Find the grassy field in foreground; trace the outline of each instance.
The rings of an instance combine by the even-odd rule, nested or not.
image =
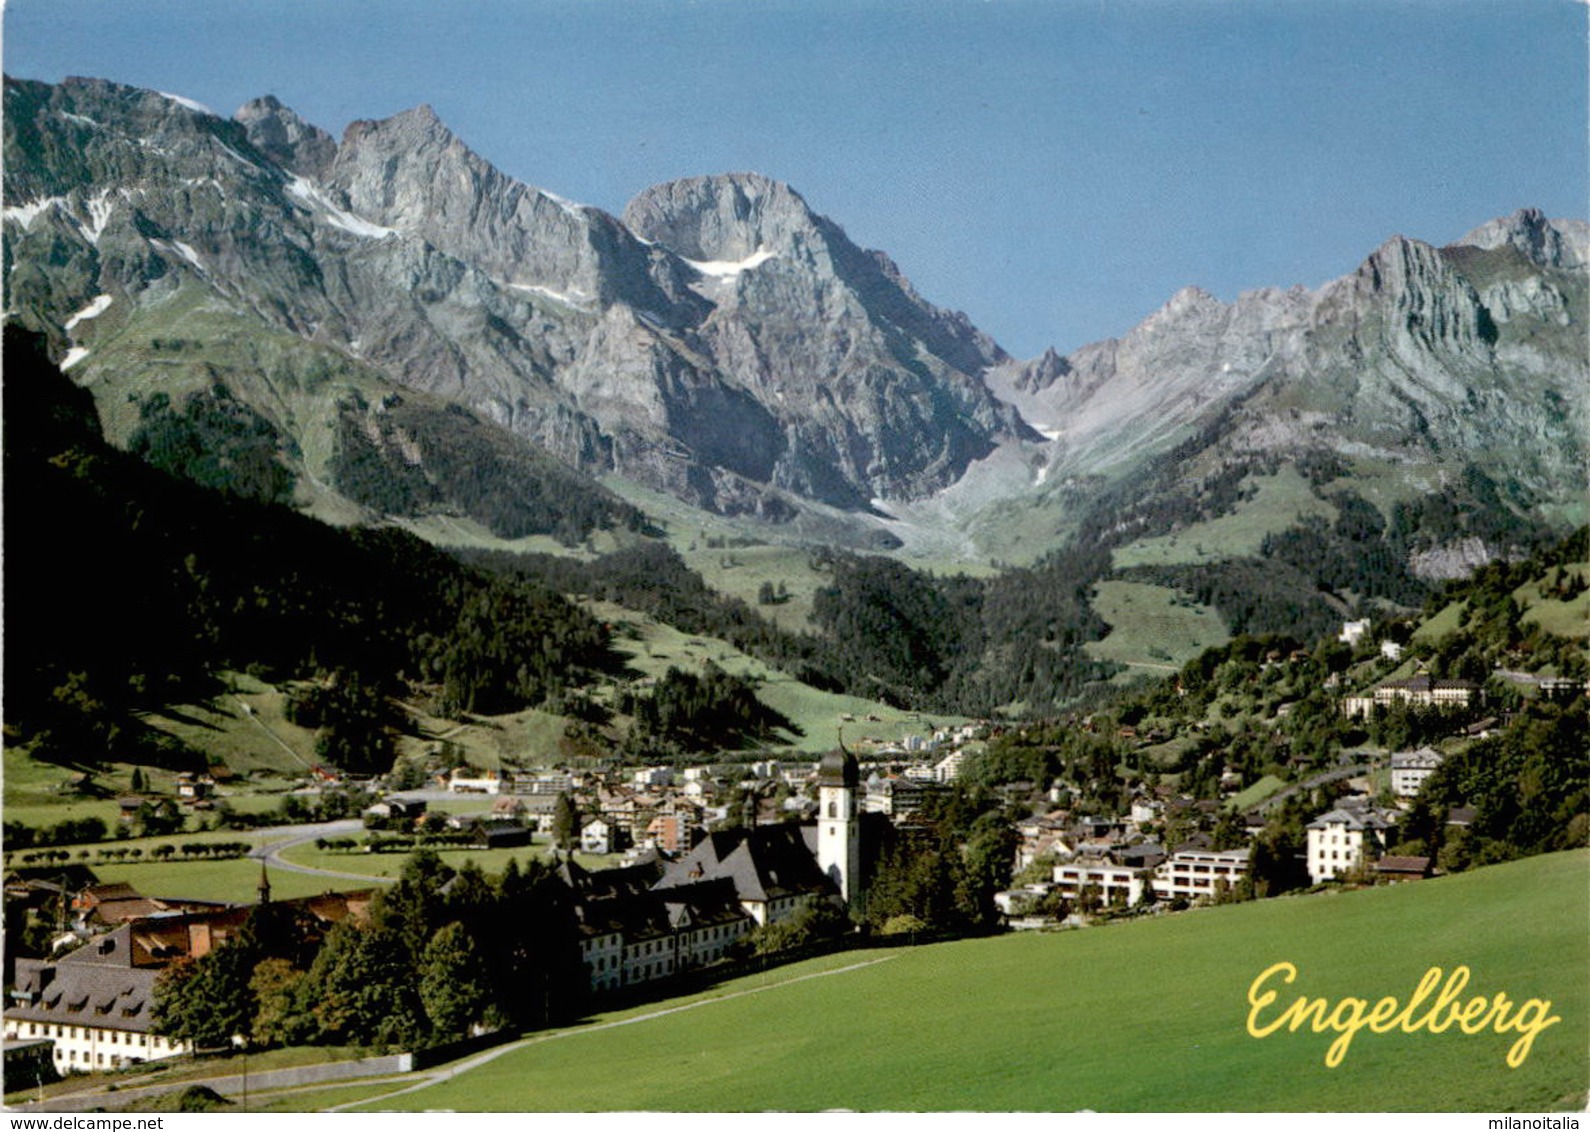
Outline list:
[[[1575,1108],[1584,1105],[1590,1043],[1590,853],[1578,850],[1418,884],[1229,906],[1111,927],[960,942],[886,952],[851,953],[771,972],[784,981],[852,962],[872,965],[781,985],[614,1027],[569,1031],[515,1050],[445,1083],[366,1107],[425,1110],[731,1110],[1254,1111],[1495,1111]],[[1284,959],[1300,972],[1281,1004],[1296,996],[1407,1000],[1429,967],[1472,969],[1469,994],[1546,998],[1563,1021],[1542,1033],[1521,1068],[1505,1065],[1513,1034],[1360,1033],[1337,1069],[1322,1063],[1333,1034],[1284,1033],[1257,1040],[1246,1032],[1249,987],[1263,970]],[[723,997],[748,988],[738,981],[712,992]]]

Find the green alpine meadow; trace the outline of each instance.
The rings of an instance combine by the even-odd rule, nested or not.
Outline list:
[[[1427,884],[1220,908],[1113,927],[845,953],[725,984],[699,996],[592,1018],[581,1026],[553,1031],[427,1088],[367,1102],[365,1110],[600,1110],[1210,1111],[1481,1111],[1580,1110],[1586,1101],[1585,1043],[1589,1040],[1590,856],[1579,850],[1508,864]],[[1258,1039],[1247,1030],[1252,983],[1279,960],[1298,968],[1277,1009],[1297,997],[1409,1001],[1428,969],[1467,967],[1473,976],[1463,998],[1544,999],[1561,1022],[1542,1030],[1520,1066],[1506,1064],[1516,1032],[1359,1032],[1337,1068],[1324,1063],[1338,1031],[1286,1030]]]

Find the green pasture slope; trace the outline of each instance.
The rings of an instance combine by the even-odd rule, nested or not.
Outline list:
[[[369,1109],[462,1110],[656,1110],[1304,1111],[1524,1111],[1582,1108],[1590,1067],[1590,851],[1573,851],[1411,885],[1215,908],[1118,926],[830,956],[717,988],[700,1007],[657,1013],[689,1000],[643,1007],[526,1044],[433,1087],[370,1102]],[[1515,1034],[1359,1033],[1337,1069],[1323,1063],[1334,1034],[1280,1033],[1258,1040],[1246,1032],[1249,987],[1263,970],[1284,959],[1300,971],[1281,1004],[1297,996],[1407,1000],[1428,968],[1471,968],[1466,995],[1548,998],[1562,1021],[1541,1033],[1519,1069],[1505,1064]],[[654,1016],[605,1029],[600,1022],[647,1014]]]

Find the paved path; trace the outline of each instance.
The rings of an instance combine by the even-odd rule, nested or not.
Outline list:
[[[244,1062],[242,1072],[236,1072],[238,1061],[226,1062],[228,1072],[206,1077],[185,1078],[151,1085],[89,1090],[62,1094],[52,1098],[9,1106],[14,1110],[64,1112],[80,1112],[90,1109],[117,1107],[155,1099],[166,1093],[202,1086],[224,1096],[246,1098],[250,1093],[327,1087],[327,1083],[342,1084],[367,1078],[384,1078],[407,1072],[409,1055],[400,1054],[336,1062],[330,1062],[249,1073]]]
[[[337,821],[298,826],[277,827],[263,832],[272,835],[279,835],[250,851],[249,856],[260,860],[270,867],[290,872],[323,876],[338,879],[384,884],[394,883],[394,878],[327,869],[295,863],[282,856],[283,851],[316,839],[343,836],[360,832],[364,828],[360,819],[344,819]]]
[[[1302,782],[1290,785],[1249,808],[1246,812],[1263,814],[1268,812],[1287,798],[1303,790],[1311,790],[1318,786],[1343,779],[1370,773],[1374,768],[1374,763],[1363,763],[1337,768],[1314,776]]]
[[[292,758],[306,769],[311,769],[311,764],[272,730],[258,715],[251,706],[234,693],[233,698],[245,716],[255,722],[276,745],[280,747]]]

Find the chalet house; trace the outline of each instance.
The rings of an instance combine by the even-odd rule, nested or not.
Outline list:
[[[1131,803],[1129,813],[1129,820],[1133,823],[1140,825],[1146,825],[1158,820],[1163,810],[1163,805],[1156,800],[1145,798],[1134,798]]]
[[[1400,883],[1405,881],[1427,879],[1432,873],[1432,863],[1429,857],[1422,856],[1385,856],[1375,863],[1374,878],[1377,883]]]
[[[190,772],[181,772],[177,777],[177,792],[180,799],[189,802],[196,802],[208,798],[213,791],[215,780],[207,774],[194,775]]]
[[[1391,788],[1397,797],[1411,797],[1416,796],[1424,783],[1441,765],[1445,757],[1440,751],[1428,746],[1424,746],[1415,751],[1393,753],[1390,760]]]
[[[646,828],[654,814],[652,807],[644,803],[634,790],[624,787],[610,791],[599,790],[594,801],[598,815],[612,826],[621,829],[634,843],[643,840]]]
[[[1061,810],[1047,815],[1029,818],[1017,824],[1016,829],[1021,839],[1016,856],[1016,871],[1021,871],[1036,861],[1046,856],[1063,852],[1070,853],[1064,841],[1067,815]]]
[[[366,808],[363,812],[364,818],[382,821],[396,820],[400,822],[407,821],[417,821],[425,815],[428,804],[423,800],[394,797],[389,797]]]
[[[1154,869],[1167,859],[1164,847],[1156,842],[1149,841],[1130,845],[1119,845],[1111,849],[1107,855],[1108,859],[1118,864],[1135,869]]]
[[[1355,869],[1378,856],[1387,845],[1396,825],[1397,814],[1367,806],[1360,807],[1343,805],[1320,816],[1307,824],[1307,866],[1312,884],[1320,884]]]
[[[608,854],[620,851],[626,847],[620,830],[609,822],[601,818],[597,818],[583,825],[580,835],[582,851],[591,854]]]
[[[535,832],[550,836],[553,831],[554,818],[557,805],[557,795],[534,794],[514,799],[520,802],[520,820]]]
[[[526,805],[522,798],[511,795],[506,795],[497,797],[493,802],[489,811],[492,820],[506,820],[524,822],[526,815]]]

